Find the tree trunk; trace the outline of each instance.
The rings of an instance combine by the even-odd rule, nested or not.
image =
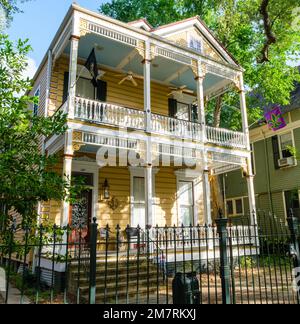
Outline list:
[[[218,213],[219,209],[222,209],[223,213],[225,212],[224,199],[222,190],[221,181],[219,176],[212,176],[211,179],[212,201],[213,199],[212,209],[213,207],[213,214],[215,218],[218,217]],[[214,113],[214,121],[213,126],[217,128],[219,128],[220,127],[221,119],[222,103],[223,95],[222,95],[217,98]]]
[[[214,113],[214,121],[213,126],[219,128],[220,126],[221,119],[222,103],[223,95],[219,95],[221,96],[217,97],[216,102]]]

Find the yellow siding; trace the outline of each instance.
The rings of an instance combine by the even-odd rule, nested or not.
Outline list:
[[[68,71],[69,69],[68,57],[60,57],[55,63],[52,73],[50,88],[49,112],[49,115],[52,115],[55,111],[57,109],[62,105],[63,94],[64,82],[64,73]]]
[[[125,106],[129,108],[134,108],[142,110],[144,109],[143,87],[143,79],[137,79],[138,86],[134,87],[130,82],[126,81],[121,85],[117,85],[122,78],[115,75],[119,73],[111,71],[107,71],[102,80],[107,81],[107,101],[116,104]],[[49,113],[51,116],[62,104],[63,91],[64,81],[64,73],[68,71],[68,57],[62,57],[57,60],[53,69],[50,92]],[[169,88],[154,82],[151,83],[152,109],[153,113],[168,115],[168,98]]]
[[[115,230],[118,223],[124,229],[130,221],[130,182],[130,174],[128,168],[120,168],[106,167],[99,170],[99,207],[98,216],[99,226],[104,227],[108,224],[112,230]],[[108,179],[110,188],[111,197],[115,197],[119,202],[119,207],[114,211],[108,206],[106,202],[101,200],[102,198],[102,187],[105,179]]]
[[[177,190],[176,177],[173,168],[164,167],[160,169],[156,176],[155,182],[155,207],[154,209],[155,213],[155,217],[157,225],[162,226],[166,225],[171,226],[177,223],[177,209],[176,194]]]
[[[119,224],[123,230],[130,222],[131,207],[130,204],[130,173],[127,167],[122,168],[106,167],[99,171],[99,209],[97,217],[101,227],[104,227],[108,224],[113,232],[118,224]],[[162,226],[169,225],[167,226],[178,225],[177,187],[176,175],[174,174],[175,169],[171,167],[164,167],[159,170],[155,177],[155,184],[154,209],[155,225]],[[108,206],[106,202],[102,200],[102,186],[106,178],[109,181],[111,197],[115,197],[119,202],[119,207],[114,211]],[[203,223],[203,203],[202,190],[198,189],[197,198],[198,219],[199,223]],[[202,186],[201,179],[200,179],[198,184],[199,188]]]
[[[170,36],[166,38],[172,41],[181,46],[187,47],[187,43],[188,31],[184,31],[186,32],[181,32]]]

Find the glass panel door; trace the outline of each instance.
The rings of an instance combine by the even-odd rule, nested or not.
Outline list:
[[[131,219],[131,226],[136,228],[139,224],[139,226],[144,229],[146,225],[146,218],[145,197],[145,179],[142,177],[134,177],[133,180],[133,213]]]
[[[194,223],[194,199],[193,186],[193,182],[181,181],[179,183],[179,225],[182,226],[180,225],[188,226]]]
[[[178,102],[177,105],[177,112],[175,116],[178,119],[189,121],[190,119],[190,112],[189,105],[187,104]]]
[[[76,85],[76,96],[88,99],[94,100],[95,98],[95,89],[92,83],[91,84],[91,80],[83,78],[79,78]]]

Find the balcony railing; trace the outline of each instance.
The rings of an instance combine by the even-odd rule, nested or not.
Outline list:
[[[174,136],[182,138],[192,139],[199,140],[201,139],[201,125],[196,123],[191,122],[184,120],[177,119],[161,115],[153,114],[151,119],[152,123],[151,128],[152,132],[165,135]]]
[[[223,146],[238,148],[245,148],[246,146],[246,137],[244,133],[238,132],[233,131],[225,129],[206,126],[206,134],[207,142],[210,143],[218,145]]]
[[[126,108],[124,107],[108,103],[81,98],[75,98],[75,118],[93,122],[95,123],[108,124],[121,127],[127,127],[137,129],[145,129],[145,123],[144,112],[139,110]]]
[[[189,250],[190,248],[205,247],[211,247],[211,248],[219,246],[219,242],[217,232],[217,228],[213,226],[201,226],[203,225],[194,227],[190,226],[184,227],[155,227],[150,229],[150,232],[152,239],[160,249],[165,250],[167,249],[172,250],[182,251],[182,249]],[[232,227],[228,227],[227,231],[233,245],[247,245],[258,244],[256,237],[255,229],[251,226],[234,226]]]
[[[140,130],[146,130],[145,119],[145,115],[144,111],[124,107],[110,103],[91,100],[77,97],[75,100],[75,118],[78,119],[95,123],[104,124],[121,127],[125,127]],[[201,141],[201,130],[202,126],[198,123],[191,122],[156,114],[151,114],[151,132],[162,135],[177,137],[181,139],[193,139],[191,140]],[[220,128],[217,128],[206,126],[206,139],[207,143],[233,148],[246,148],[246,139],[245,134]]]

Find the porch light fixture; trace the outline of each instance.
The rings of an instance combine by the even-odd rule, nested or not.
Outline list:
[[[109,186],[108,181],[106,178],[103,185],[103,196],[104,200],[109,200],[110,198]]]

